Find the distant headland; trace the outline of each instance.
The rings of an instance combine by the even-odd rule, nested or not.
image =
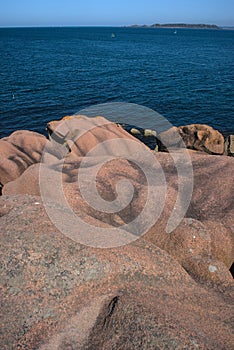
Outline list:
[[[138,25],[136,24],[128,26],[125,27],[132,28],[176,28],[182,28],[201,29],[221,29],[223,28],[213,24],[194,24],[176,23],[162,24],[154,23],[156,24],[148,25]]]

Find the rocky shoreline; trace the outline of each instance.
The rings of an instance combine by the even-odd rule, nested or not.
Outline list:
[[[205,152],[211,154],[216,154],[223,155],[234,156],[234,137],[231,133],[227,133],[226,137],[218,131],[207,125],[197,124],[193,124],[191,125],[183,126],[171,128],[167,132],[168,138],[174,133],[178,132],[186,147],[193,150]],[[160,134],[157,134],[156,130],[147,129],[143,129],[133,125],[125,124],[118,124],[131,134],[147,145],[150,149],[160,151],[165,151],[166,147],[162,143],[160,140]],[[180,143],[181,141],[180,139],[177,143],[173,138],[174,142],[169,145],[172,147],[177,148],[181,147]],[[213,145],[216,144],[216,149],[211,149],[215,146]]]
[[[234,236],[233,232],[234,202],[234,176],[233,135],[224,139],[223,135],[207,125],[194,124],[170,129],[158,135],[157,131],[112,123],[101,117],[72,116],[48,123],[49,139],[37,133],[28,131],[18,131],[0,140],[0,181],[2,185],[2,194],[0,198],[1,270],[2,333],[0,342],[2,349],[76,350],[109,349],[137,350],[164,349],[233,349],[233,280]],[[129,180],[134,191],[130,202],[125,201],[129,191],[118,192],[117,184]],[[97,191],[106,210],[96,207],[92,195],[90,204],[86,195],[90,191]],[[60,193],[60,186],[67,204],[85,225],[74,224]],[[123,236],[111,236],[120,226],[124,232]],[[136,234],[138,227],[148,227],[143,234]],[[174,214],[173,229],[168,231],[168,225]],[[149,215],[159,215],[148,225]],[[93,170],[96,175],[94,188],[92,178]],[[117,210],[109,210],[113,201]],[[106,231],[105,239],[97,234]],[[56,221],[51,219],[51,214],[56,214]],[[153,169],[153,178],[147,174]],[[61,183],[56,182],[59,173]],[[122,201],[126,206],[118,208]],[[184,212],[175,226],[175,221]],[[80,175],[83,179],[79,188]],[[138,219],[137,225],[131,224]]]

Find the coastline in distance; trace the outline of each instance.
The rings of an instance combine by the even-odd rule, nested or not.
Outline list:
[[[194,24],[178,23],[174,23],[162,24],[154,23],[156,24],[149,25],[143,24],[145,25],[141,25],[133,24],[135,25],[126,26],[124,27],[137,28],[182,28],[201,29],[222,29],[222,27],[220,27],[214,24]]]

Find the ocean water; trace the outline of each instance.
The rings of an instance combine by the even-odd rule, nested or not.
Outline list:
[[[175,35],[173,29],[115,28],[64,28],[0,28],[0,137],[8,135],[16,129],[28,129],[44,133],[47,122],[77,113],[82,109],[99,104],[114,102],[125,102],[139,104],[152,109],[161,114],[176,126],[194,123],[206,123],[225,133],[234,132],[234,84],[233,79],[234,57],[234,30],[204,30],[178,29]],[[139,126],[144,125],[144,113],[136,116],[134,123]],[[125,122],[129,123],[127,116]]]

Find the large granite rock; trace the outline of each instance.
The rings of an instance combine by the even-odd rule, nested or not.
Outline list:
[[[133,145],[137,142],[141,144],[135,137],[131,135],[120,126],[107,120],[103,117],[99,116],[92,118],[87,117],[83,115],[77,115],[75,116],[67,116],[58,121],[53,121],[47,124],[47,129],[51,138],[61,144],[66,145],[69,151],[70,151],[79,157],[88,156],[88,152],[98,145],[109,140],[119,139],[122,141],[121,145],[123,149],[120,151],[126,151],[126,155],[128,153],[134,152],[134,147],[129,149],[131,143],[126,143],[126,149],[123,140],[125,139],[134,141]],[[102,155],[117,155],[117,148],[115,143],[109,143],[107,147],[102,147]]]
[[[163,153],[158,153],[157,158],[162,166],[167,179],[168,190],[166,203],[162,214],[159,220],[144,237],[169,253],[182,264],[187,271],[197,280],[209,283],[225,283],[232,280],[228,271],[233,263],[234,251],[234,234],[233,230],[234,202],[233,196],[234,190],[234,177],[233,172],[234,162],[230,157],[208,156],[194,152],[190,152],[193,168],[193,191],[190,203],[184,218],[178,227],[170,233],[166,234],[166,227],[170,216],[176,206],[176,199],[178,195],[178,178],[176,168],[171,155]],[[179,186],[188,185],[186,177]],[[180,160],[186,167],[186,163],[182,156]]]
[[[203,286],[196,282],[177,261],[166,252],[143,239],[126,246],[110,249],[101,249],[89,248],[71,240],[59,232],[49,220],[40,197],[21,196],[2,196],[0,200],[1,206],[0,228],[1,236],[1,307],[2,311],[1,324],[1,349],[38,349],[42,350],[69,349],[124,349],[128,350],[165,348],[172,349],[232,349],[233,343],[232,326],[233,304],[233,294],[231,285],[222,292],[214,287]]]
[[[187,148],[212,154],[216,154],[221,155],[224,153],[224,138],[222,134],[208,125],[198,124],[190,124],[192,125],[180,126],[178,130]]]
[[[230,157],[209,156],[185,149],[174,153],[153,153],[119,127],[101,118],[88,119],[80,117],[74,119],[66,118],[66,123],[58,122],[49,126],[53,136],[46,146],[40,164],[32,164],[21,176],[3,186],[3,195],[0,200],[1,263],[2,271],[1,285],[3,316],[2,320],[3,330],[1,342],[3,349],[21,348],[26,349],[149,349],[165,348],[172,349],[232,349],[234,339],[231,334],[233,299],[233,280],[229,270],[233,262],[234,250],[233,219],[234,210],[233,189],[234,160]],[[173,213],[185,205],[185,198],[193,186],[189,205],[181,219],[172,231],[168,231],[168,223]],[[87,242],[94,242],[99,228],[106,229],[108,234],[102,238],[110,241],[114,248],[104,249],[87,247]],[[76,226],[69,219],[67,203],[80,220]],[[80,240],[59,228],[58,222],[65,228],[77,233]],[[49,217],[51,210],[57,213],[56,220],[52,223]],[[95,206],[95,197],[98,193],[102,200]],[[118,236],[118,227],[123,227],[124,236]],[[140,231],[141,227],[149,227],[144,236]],[[192,167],[193,173],[180,171]],[[126,185],[126,180],[130,181],[131,187]],[[43,206],[50,205],[46,212]],[[81,221],[88,225],[82,226]]]
[[[220,155],[224,154],[224,138],[222,134],[216,130],[209,126],[204,124],[192,124],[184,126],[176,127],[172,127],[165,131],[158,134],[154,131],[154,136],[157,141],[157,149],[160,151],[167,151],[175,149],[181,149],[186,148],[210,154]],[[230,136],[225,143],[225,155],[231,155],[231,151],[232,140]],[[146,143],[143,137],[141,140]],[[129,132],[131,133],[131,129]],[[152,136],[152,130],[151,133]]]
[[[186,146],[183,142],[183,140],[180,135],[178,131],[178,128],[174,126],[167,130],[158,134],[157,136],[158,142],[158,150],[161,152],[166,152],[170,150],[177,149],[182,149],[186,147]]]
[[[0,183],[3,185],[17,178],[32,164],[40,162],[41,156],[45,145],[47,141],[44,136],[35,132],[22,130],[13,133],[8,137],[0,139]]]
[[[69,128],[69,121],[71,121],[76,132],[71,145],[70,151],[62,161],[50,156],[42,165],[35,164],[30,167],[17,179],[5,185],[3,189],[3,194],[21,194],[40,195],[43,189],[47,198],[61,204],[63,200],[56,184],[61,176],[64,196],[75,213],[96,225],[107,225],[116,227],[131,223],[141,213],[145,206],[149,188],[151,193],[151,206],[147,213],[148,216],[155,216],[148,227],[146,238],[161,248],[167,251],[174,257],[196,278],[206,282],[227,283],[231,280],[229,269],[233,261],[233,210],[234,206],[233,193],[233,168],[234,164],[232,158],[215,156],[210,157],[190,151],[189,158],[184,151],[174,153],[177,158],[177,168],[175,164],[175,159],[169,154],[159,153],[154,156],[148,151],[139,159],[137,168],[133,163],[136,153],[136,146],[145,148],[141,143],[135,140],[126,132],[112,123],[108,123],[104,118],[88,119],[81,117],[73,119],[66,118],[66,125],[56,122],[65,135],[71,135]],[[188,210],[184,212],[185,218],[177,228],[171,234],[167,234],[166,229],[169,218],[174,210],[178,193],[178,166],[192,166],[193,171],[191,179],[186,176],[181,176],[184,188],[189,187],[192,180],[194,187]],[[126,179],[130,181],[135,190],[133,198],[130,204],[110,212],[105,211],[117,197],[116,184]],[[95,200],[96,191],[92,185],[93,181],[102,198],[108,204],[103,210],[92,205]],[[154,182],[149,186],[143,171],[153,167]],[[92,154],[90,150],[100,144],[104,145],[98,153]],[[121,201],[127,203],[128,192],[122,191]],[[82,193],[77,180],[82,169]],[[138,228],[136,223],[129,228],[133,235]],[[91,199],[88,203],[83,196],[83,192],[90,194]],[[163,182],[161,169],[166,177],[167,193]],[[117,140],[119,147],[114,143],[106,145],[105,142]],[[71,142],[71,137],[66,136],[62,142]],[[128,159],[118,158],[122,151]],[[46,189],[39,174],[40,170],[43,175]],[[102,165],[96,174],[96,167]],[[88,132],[82,134],[83,129]],[[160,218],[160,211],[164,209]]]

